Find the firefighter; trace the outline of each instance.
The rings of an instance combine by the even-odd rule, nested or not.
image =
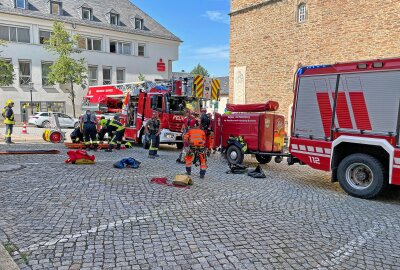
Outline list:
[[[84,142],[84,136],[82,132],[81,133],[81,128],[79,125],[78,127],[74,129],[72,133],[70,134],[71,140],[73,143],[77,143]]]
[[[151,158],[160,157],[157,153],[160,141],[160,133],[161,133],[159,116],[157,111],[153,111],[152,118],[146,123],[145,128],[146,136],[147,134],[150,138],[149,156],[147,157]]]
[[[200,126],[200,127],[206,134],[209,132],[210,122],[211,122],[209,116],[207,115],[207,111],[204,107],[203,109],[201,109]]]
[[[6,102],[5,106],[2,110],[2,115],[4,119],[4,123],[6,126],[5,140],[7,144],[12,144],[11,137],[13,131],[13,127],[15,123],[13,110],[14,102],[10,99],[9,98]]]
[[[191,168],[194,160],[200,159],[200,178],[204,179],[206,172],[207,167],[206,160],[206,151],[205,144],[206,136],[203,130],[201,130],[197,125],[188,131],[184,136],[184,139],[187,143],[188,147],[185,159],[186,171],[187,175],[191,175]]]
[[[113,132],[114,134],[110,142],[109,143],[109,148],[104,151],[108,152],[112,152],[112,148],[113,149],[115,144],[117,144],[116,149],[116,150],[120,150],[121,148],[122,141],[125,131],[125,126],[119,121],[120,117],[119,115],[115,115],[113,119],[108,123],[107,128],[108,132]]]
[[[181,130],[182,134],[183,137],[189,129],[194,127],[199,123],[193,115],[192,112],[188,109],[186,112],[186,116],[183,123]],[[185,158],[186,150],[185,150],[187,146],[185,142],[184,141],[184,146],[179,156],[176,161],[178,163],[185,163],[184,158]]]
[[[84,138],[85,145],[87,150],[93,149],[93,150],[97,151],[98,146],[97,135],[97,128],[96,130],[97,122],[96,115],[89,110],[87,110],[85,114],[85,115],[82,116],[82,124],[81,122],[82,127],[81,130],[83,130]]]
[[[108,140],[110,141],[112,137],[112,133],[109,129],[109,124],[111,120],[109,119],[107,119],[103,116],[102,116],[99,122],[101,128],[98,134],[98,138],[101,144],[103,143],[104,139],[106,134],[108,134]]]

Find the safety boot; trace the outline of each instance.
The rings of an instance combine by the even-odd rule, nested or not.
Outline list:
[[[187,175],[191,175],[191,167],[186,167],[186,173]]]

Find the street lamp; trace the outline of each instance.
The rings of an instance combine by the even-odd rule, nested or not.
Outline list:
[[[33,115],[33,99],[32,95],[33,89],[33,84],[34,86],[33,82],[29,82],[30,96],[30,103],[31,111],[31,115]]]

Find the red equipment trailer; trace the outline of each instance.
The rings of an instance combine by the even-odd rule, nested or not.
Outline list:
[[[270,162],[273,156],[277,156],[276,161],[280,162],[283,155],[285,130],[284,131],[285,120],[283,115],[274,113],[279,107],[278,102],[270,101],[264,104],[257,104],[239,105],[227,104],[227,110],[233,113],[221,115],[216,112],[214,123],[214,148],[220,147],[226,151],[226,155],[229,163],[234,164],[238,164],[242,163],[245,154],[255,154],[257,161],[263,164]],[[238,145],[228,139],[231,137],[238,137],[242,136],[248,148],[244,150]]]

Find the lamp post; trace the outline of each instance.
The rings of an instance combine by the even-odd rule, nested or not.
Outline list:
[[[31,111],[31,115],[33,115],[33,99],[32,95],[33,89],[33,84],[34,86],[33,82],[29,82],[30,96],[30,103]]]

